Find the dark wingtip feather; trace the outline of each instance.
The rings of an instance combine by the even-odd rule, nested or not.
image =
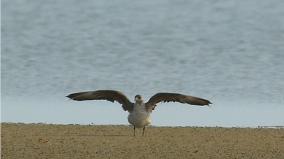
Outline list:
[[[76,100],[74,98],[82,93],[73,93],[66,96],[67,97],[71,99]]]
[[[70,94],[65,97],[72,99],[74,96],[73,94]]]
[[[207,99],[207,104],[205,105],[210,106],[210,104],[214,104],[208,100]]]
[[[212,104],[209,100],[201,98],[195,97],[195,98],[199,99],[194,103],[192,104],[195,105],[206,106],[210,106],[208,105]]]

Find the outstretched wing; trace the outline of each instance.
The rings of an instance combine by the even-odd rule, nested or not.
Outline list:
[[[133,109],[133,103],[129,101],[129,100],[124,94],[119,91],[111,90],[99,90],[95,91],[91,91],[74,93],[73,93],[66,96],[67,97],[74,100],[78,101],[89,100],[105,100],[113,102],[116,101],[121,104],[124,110],[127,111],[131,112]]]
[[[191,96],[175,93],[158,93],[156,94],[150,98],[146,105],[147,110],[154,110],[154,109],[159,102],[178,102],[186,104],[197,105],[203,106],[206,105],[213,104],[208,100],[197,97]]]

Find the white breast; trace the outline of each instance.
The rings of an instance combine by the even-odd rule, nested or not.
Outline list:
[[[134,106],[134,110],[129,114],[128,119],[129,123],[133,125],[138,128],[141,128],[150,124],[151,122],[150,116],[150,112],[147,112],[145,108],[145,104],[137,105],[136,103]]]

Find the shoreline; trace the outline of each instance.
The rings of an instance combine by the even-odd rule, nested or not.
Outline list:
[[[164,128],[223,128],[227,129],[234,128],[246,129],[244,128],[257,129],[284,129],[284,126],[277,125],[275,126],[266,126],[268,125],[252,127],[246,126],[231,126],[233,127],[225,126],[164,126],[154,125],[150,125],[146,127]],[[31,125],[48,125],[53,126],[51,125],[58,126],[73,126],[71,125],[78,126],[127,126],[131,127],[133,125],[127,124],[129,125],[123,124],[93,124],[95,123],[87,124],[77,124],[73,123],[67,124],[49,123],[45,123],[41,122],[37,123],[33,123],[17,122],[0,122],[1,126],[3,124],[14,124]]]

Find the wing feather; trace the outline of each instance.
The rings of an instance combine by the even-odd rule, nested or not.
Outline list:
[[[129,100],[122,92],[113,90],[99,90],[95,91],[90,91],[74,93],[65,96],[73,100],[79,101],[88,100],[106,100],[112,102],[116,101],[121,104],[122,104],[122,108],[126,111],[127,111],[131,112],[133,109],[133,103],[129,101]]]
[[[163,102],[177,102],[186,104],[197,105],[202,106],[212,104],[209,100],[204,99],[197,97],[191,96],[175,93],[158,93],[156,94],[150,98],[146,105],[147,110],[154,110],[154,109],[158,103]]]

